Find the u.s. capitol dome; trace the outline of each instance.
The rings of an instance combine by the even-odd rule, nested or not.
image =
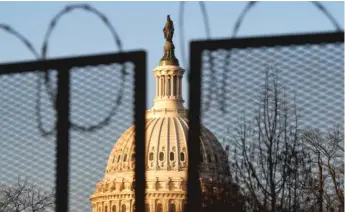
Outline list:
[[[179,63],[174,54],[174,46],[171,40],[167,40],[164,49],[164,55],[160,62],[159,66],[153,70],[156,82],[156,94],[153,107],[146,112],[146,179],[147,183],[146,196],[146,211],[155,212],[174,212],[183,211],[186,201],[186,190],[188,161],[187,140],[188,127],[187,110],[183,105],[182,90],[182,78],[185,71],[179,65]],[[90,198],[92,204],[93,212],[132,212],[134,209],[134,189],[133,185],[134,175],[134,153],[135,135],[134,126],[130,126],[120,137],[115,144],[110,154],[107,165],[104,177],[96,186],[96,189]],[[208,192],[207,188],[217,189],[215,186],[221,187],[230,183],[231,179],[227,154],[224,150],[214,134],[207,127],[202,126],[200,140],[200,154],[201,158],[200,177],[203,193]]]

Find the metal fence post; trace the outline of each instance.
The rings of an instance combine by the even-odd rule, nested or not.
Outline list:
[[[189,111],[188,116],[189,122],[188,145],[188,165],[187,206],[187,211],[201,211],[201,190],[199,178],[200,151],[200,128],[201,94],[201,52],[196,44],[197,43],[192,42],[190,46],[191,51],[190,60],[190,66],[188,78],[189,82]]]
[[[145,212],[145,189],[146,185],[145,162],[145,121],[146,99],[146,67],[145,62],[146,58],[145,53],[140,53],[142,57],[138,57],[137,64],[135,68],[135,98],[134,102],[135,108],[135,122],[135,156],[136,160],[135,161],[135,208],[136,212]]]
[[[56,101],[57,121],[56,127],[57,131],[57,146],[56,179],[56,207],[55,212],[68,212],[68,188],[69,166],[69,116],[70,98],[69,94],[70,82],[70,76],[69,69],[60,69],[58,72],[58,88]]]

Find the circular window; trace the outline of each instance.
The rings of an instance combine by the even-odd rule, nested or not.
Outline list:
[[[182,162],[185,161],[185,155],[183,151],[182,153],[181,151],[180,156]]]
[[[174,161],[174,152],[170,152],[170,160],[173,161]]]
[[[162,161],[164,160],[164,153],[162,152],[160,152],[159,156],[159,160]]]

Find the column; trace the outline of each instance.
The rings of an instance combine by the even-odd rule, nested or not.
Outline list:
[[[177,75],[176,77],[176,86],[177,84],[176,92],[176,96],[179,97],[180,97],[179,90],[180,85],[179,81],[179,77]]]
[[[168,76],[167,75],[163,78],[165,78],[165,96],[168,96]]]
[[[167,210],[169,212],[169,208],[170,204],[168,199],[167,198],[164,202],[165,207],[164,206],[163,210],[164,212],[164,207],[166,212]]]
[[[161,97],[163,94],[163,89],[162,84],[163,86],[162,80],[162,76],[159,76],[159,96]]]
[[[117,208],[116,206],[116,211],[121,211],[121,204],[119,200],[116,202]]]
[[[178,79],[179,83],[180,86],[179,87],[179,96],[183,97],[182,96],[182,78],[183,77],[179,76],[179,81]]]
[[[162,80],[161,78],[162,86],[161,84],[162,91],[161,89],[162,93],[161,96],[163,97],[165,94],[165,81],[164,76],[161,76]]]
[[[172,74],[170,77],[171,85],[169,86],[171,86],[170,90],[171,94],[171,96],[175,96],[174,91],[175,87],[174,89],[174,77]]]
[[[152,212],[155,212],[156,210],[156,199],[153,200],[152,208]]]
[[[159,78],[160,77],[156,76],[156,97],[159,96]]]

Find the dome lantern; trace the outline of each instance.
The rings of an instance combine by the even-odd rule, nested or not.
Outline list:
[[[156,95],[154,101],[154,105],[151,111],[154,111],[155,116],[160,115],[158,116],[169,114],[176,112],[180,112],[177,110],[184,110],[182,92],[182,81],[185,70],[179,66],[178,60],[175,56],[174,50],[175,48],[172,39],[173,39],[174,29],[173,22],[168,14],[167,21],[163,29],[164,37],[166,41],[164,47],[164,54],[160,61],[159,66],[154,69],[154,73],[156,82]],[[164,113],[160,112],[164,111]]]

